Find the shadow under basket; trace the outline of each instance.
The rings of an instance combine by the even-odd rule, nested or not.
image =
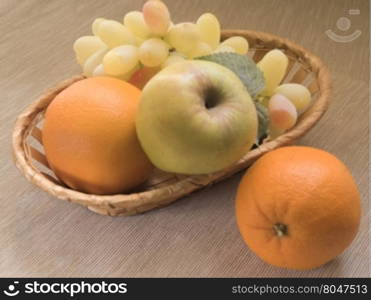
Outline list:
[[[328,70],[320,59],[302,47],[286,39],[266,33],[244,30],[227,30],[222,32],[222,39],[237,35],[246,37],[250,45],[249,55],[257,62],[269,51],[276,48],[282,50],[289,59],[288,70],[283,82],[300,83],[308,87],[312,96],[312,105],[299,119],[295,127],[274,140],[269,141],[250,151],[241,159],[227,168],[216,173],[205,175],[191,176],[177,175],[156,170],[148,181],[135,192],[128,194],[107,195],[107,196],[87,194],[70,189],[62,183],[58,179],[50,168],[44,154],[42,143],[42,124],[45,111],[56,95],[73,83],[85,78],[81,75],[67,80],[47,91],[31,105],[18,117],[13,134],[13,149],[15,164],[29,181],[57,198],[80,204],[97,213],[111,216],[136,214],[167,205],[178,199],[204,187],[224,179],[246,168],[262,155],[276,148],[286,145],[291,144],[311,129],[326,111],[330,101],[331,89],[331,82]]]

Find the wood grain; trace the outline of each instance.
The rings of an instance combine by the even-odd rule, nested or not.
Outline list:
[[[1,0],[0,5],[0,91],[2,96],[0,115],[1,120],[0,142],[1,173],[0,190],[0,276],[170,276],[212,277],[216,276],[307,277],[370,276],[369,201],[369,176],[368,172],[369,156],[369,60],[369,5],[367,0],[331,0],[327,1],[283,0],[234,0],[227,3],[223,0],[177,0],[167,1],[175,22],[194,20],[204,11],[212,11],[219,17],[224,28],[238,28],[265,31],[292,39],[320,56],[330,68],[334,84],[333,102],[328,113],[310,133],[300,140],[300,144],[318,147],[333,153],[346,163],[357,181],[363,200],[363,219],[358,237],[347,250],[335,260],[316,270],[301,272],[278,269],[267,265],[258,259],[244,244],[235,225],[233,200],[240,175],[191,196],[168,207],[138,216],[123,218],[114,218],[97,215],[81,207],[54,199],[27,182],[14,167],[11,156],[10,137],[16,116],[45,89],[66,78],[79,73],[79,68],[74,60],[71,45],[77,37],[88,34],[92,20],[100,16],[120,20],[127,11],[140,8],[144,1],[114,0]],[[348,34],[358,28],[363,34],[352,43],[337,43],[329,39],[323,31],[330,29],[335,30],[338,17],[347,16],[347,10],[360,8],[360,16],[348,16],[352,23],[351,29],[343,34]]]

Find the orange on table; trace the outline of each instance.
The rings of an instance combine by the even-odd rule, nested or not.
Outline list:
[[[355,183],[350,173],[344,164],[331,154],[321,150],[309,147],[292,146],[280,148],[267,153],[261,158],[246,172],[239,186],[236,201],[236,216],[239,229],[242,236],[247,245],[263,260],[275,266],[293,269],[311,269],[326,263],[344,251],[356,235],[360,221],[361,211],[360,196]]]
[[[56,174],[65,184],[79,191],[96,194],[112,194],[124,192],[132,189],[147,179],[153,167],[142,150],[136,135],[135,119],[141,91],[132,85],[121,80],[107,77],[95,77],[76,82],[56,96],[47,109],[43,131],[43,143],[47,159],[51,167]]]

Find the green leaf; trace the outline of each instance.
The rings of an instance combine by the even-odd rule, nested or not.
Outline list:
[[[196,58],[196,59],[209,61],[217,63],[226,67],[234,72],[238,76],[245,86],[251,97],[254,98],[264,89],[265,85],[265,80],[263,75],[261,71],[257,67],[254,61],[248,56],[230,52],[222,52]]]
[[[259,145],[261,144],[263,140],[267,135],[268,128],[269,124],[269,120],[268,111],[266,107],[261,103],[258,101],[254,101],[257,113],[258,119],[258,135],[256,144]]]

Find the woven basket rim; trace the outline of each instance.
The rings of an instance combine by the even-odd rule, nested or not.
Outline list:
[[[273,44],[278,48],[286,49],[296,56],[297,60],[308,64],[316,75],[317,82],[320,95],[312,105],[308,116],[297,123],[294,128],[277,138],[249,151],[242,159],[226,169],[216,173],[204,175],[190,176],[170,185],[151,190],[129,194],[101,195],[86,194],[56,184],[41,174],[26,158],[26,138],[33,127],[36,117],[49,105],[48,99],[53,98],[66,87],[76,81],[81,80],[84,76],[76,76],[64,81],[50,89],[25,109],[18,117],[13,132],[12,140],[13,150],[13,157],[16,165],[29,180],[45,191],[61,199],[79,203],[86,206],[100,207],[109,209],[118,204],[123,204],[130,210],[148,204],[155,199],[166,203],[166,198],[178,198],[209,184],[231,175],[245,168],[248,161],[253,160],[273,149],[289,144],[302,136],[315,125],[327,109],[330,102],[332,88],[330,74],[326,66],[316,55],[290,40],[268,33],[250,30],[230,30],[222,30],[222,35],[225,39],[230,36],[240,35],[248,37],[249,43],[252,38],[255,45]]]

